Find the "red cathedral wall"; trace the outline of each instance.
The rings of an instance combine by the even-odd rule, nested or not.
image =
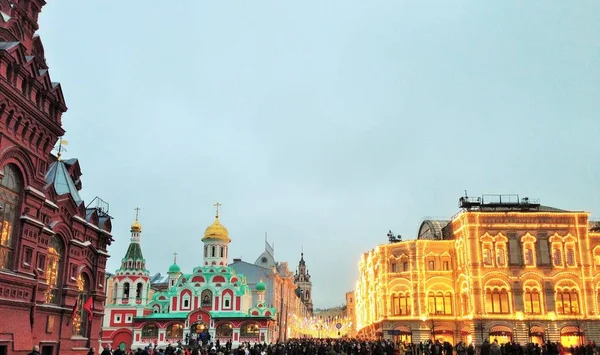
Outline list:
[[[108,245],[112,242],[110,219],[100,221],[98,215],[86,213],[85,202],[78,206],[69,194],[58,196],[52,186],[46,188],[45,174],[56,159],[51,153],[56,140],[64,134],[60,118],[67,109],[60,84],[51,81],[44,58],[44,50],[40,37],[33,35],[38,30],[37,19],[45,0],[14,0],[0,2],[0,10],[11,17],[7,22],[0,19],[0,42],[4,42],[0,49],[0,171],[9,164],[16,169],[22,181],[17,213],[13,226],[12,262],[0,270],[0,353],[15,354],[29,354],[34,344],[51,349],[51,354],[80,354],[88,352],[81,349],[91,346],[97,347],[105,298],[103,288]],[[70,319],[78,293],[76,279],[81,274],[90,282],[85,294],[94,298],[94,313],[91,327],[86,337],[73,337]],[[45,304],[44,292],[47,288],[47,276],[45,272],[49,246],[54,239],[64,247],[59,264],[63,274],[56,287],[57,301],[52,304]],[[69,165],[69,174],[81,189],[79,162]],[[6,42],[20,42],[15,45],[7,45]]]

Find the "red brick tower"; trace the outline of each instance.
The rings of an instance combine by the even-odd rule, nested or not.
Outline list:
[[[60,84],[51,81],[45,61],[42,42],[35,32],[38,28],[37,19],[45,0],[0,0],[0,287],[0,354],[28,354],[34,345],[40,345],[43,354],[62,354],[81,353],[84,347],[97,346],[105,297],[104,284],[105,266],[108,255],[106,248],[111,242],[111,218],[108,214],[108,205],[98,198],[86,206],[79,194],[81,187],[81,167],[76,159],[62,160],[51,154],[54,144],[64,133],[61,123],[61,116],[67,109]]]

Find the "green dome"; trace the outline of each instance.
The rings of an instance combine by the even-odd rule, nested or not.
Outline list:
[[[173,263],[170,267],[168,271],[168,273],[177,273],[181,272],[181,270],[179,266],[175,263]]]
[[[266,286],[262,279],[256,284],[256,290],[262,292],[266,291]]]

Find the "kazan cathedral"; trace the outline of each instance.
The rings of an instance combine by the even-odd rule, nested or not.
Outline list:
[[[109,344],[115,349],[143,348],[151,343],[160,346],[179,343],[194,344],[204,341],[225,343],[230,340],[234,345],[244,342],[271,342],[276,316],[276,308],[267,307],[265,300],[266,285],[261,281],[256,284],[257,301],[253,305],[252,292],[245,277],[228,265],[228,246],[231,241],[226,228],[220,223],[218,209],[215,220],[206,230],[202,239],[204,244],[203,265],[195,267],[191,274],[183,274],[175,259],[168,271],[168,287],[162,291],[151,290],[150,274],[146,267],[140,243],[142,229],[137,216],[131,227],[131,242],[118,270],[108,281],[112,291],[112,296],[107,294],[107,301],[101,339],[101,346]]]

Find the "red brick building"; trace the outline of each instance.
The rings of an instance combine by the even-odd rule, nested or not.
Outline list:
[[[84,354],[87,347],[98,344],[105,297],[104,284],[105,264],[108,257],[106,249],[111,242],[111,221],[106,204],[99,198],[86,205],[79,195],[81,171],[77,159],[61,160],[51,154],[54,144],[64,133],[61,123],[61,116],[67,109],[60,84],[51,81],[45,60],[42,42],[35,32],[38,28],[37,19],[45,0],[0,0],[0,354],[27,354],[35,344],[40,346],[42,354]],[[93,300],[93,316],[82,307],[90,296]]]

